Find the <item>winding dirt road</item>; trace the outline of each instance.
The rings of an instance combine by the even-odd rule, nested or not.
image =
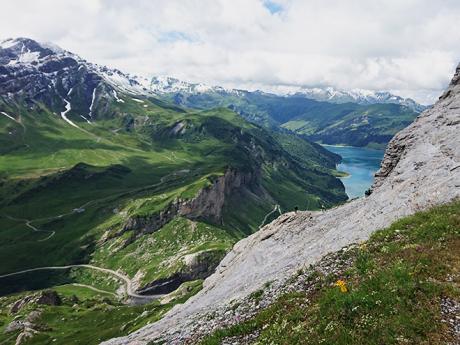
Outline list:
[[[43,230],[37,228],[30,223],[35,220],[20,219],[5,215],[5,217],[11,220],[15,221],[24,222],[26,226],[33,230],[35,232],[42,232],[50,234],[45,238],[38,240],[38,242],[42,242],[47,240],[54,236],[55,235],[55,231]]]
[[[39,232],[48,233],[49,235],[42,239],[38,240],[39,243],[50,239],[55,235],[56,231],[43,230],[32,225],[32,222],[51,220],[58,219],[80,212],[79,210],[84,210],[84,208],[94,203],[98,202],[117,196],[117,197],[126,196],[131,194],[140,192],[157,187],[164,183],[168,178],[190,172],[189,170],[180,170],[182,171],[173,172],[162,177],[159,182],[151,185],[145,186],[129,191],[94,200],[89,201],[79,207],[72,210],[66,213],[55,216],[32,220],[15,218],[8,215],[3,215],[8,219],[25,223],[25,225],[35,232]],[[82,268],[86,268],[100,271],[116,277],[124,282],[126,296],[136,300],[146,300],[157,299],[163,295],[140,295],[135,292],[132,287],[132,282],[129,277],[119,272],[107,268],[103,268],[88,264],[73,264],[75,265],[57,266],[50,266],[34,268],[6,274],[0,275],[0,279],[23,274],[30,272],[50,270],[62,270],[79,267]],[[81,286],[85,286],[94,290],[97,291],[98,289],[89,285],[80,284]]]
[[[278,204],[274,206],[273,210],[266,214],[263,220],[259,226],[259,229],[263,227],[269,216],[278,211],[278,212],[281,216],[282,213],[279,204]]]
[[[76,265],[58,266],[51,266],[35,268],[20,271],[6,274],[0,275],[0,279],[14,276],[36,271],[55,270],[64,270],[72,268],[86,268],[95,270],[110,274],[116,277],[124,282],[125,286],[125,292],[127,296],[136,299],[155,299],[159,297],[159,295],[152,295],[148,296],[135,293],[132,287],[132,282],[130,278],[125,275],[119,272],[110,269],[98,267],[93,265],[85,264],[74,264]]]

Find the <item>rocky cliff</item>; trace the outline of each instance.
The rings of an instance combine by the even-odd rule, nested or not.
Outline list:
[[[374,231],[387,226],[395,220],[435,205],[445,203],[460,197],[460,100],[459,68],[450,86],[434,107],[424,112],[409,126],[394,137],[388,148],[373,187],[373,192],[369,197],[358,199],[325,212],[302,212],[285,214],[253,235],[237,243],[220,264],[215,273],[205,281],[203,290],[185,303],[170,311],[163,319],[128,336],[109,341],[105,344],[146,344],[153,340],[162,340],[169,344],[180,343],[193,327],[197,319],[215,310],[220,306],[248,295],[269,281],[283,281],[299,268],[316,262],[326,254],[338,250],[347,245],[367,239]]]
[[[260,184],[260,174],[257,169],[251,172],[243,172],[229,167],[223,175],[216,178],[207,186],[203,188],[192,199],[176,199],[164,208],[156,213],[145,216],[132,216],[127,218],[123,226],[115,232],[108,230],[99,242],[102,243],[121,236],[128,231],[132,232],[130,236],[125,239],[122,246],[126,247],[141,237],[159,230],[178,216],[187,218],[191,220],[203,220],[207,222],[222,225],[224,207],[230,207],[231,194],[245,193],[257,187],[260,191],[260,196],[270,197]],[[140,294],[160,294],[172,292],[184,282],[199,279],[204,279],[213,273],[219,262],[226,253],[223,249],[213,250],[202,250],[192,255],[188,255],[184,266],[179,270],[172,272],[170,276],[155,280],[137,287],[136,292]]]
[[[144,234],[153,232],[159,229],[177,216],[181,216],[190,219],[201,219],[218,224],[222,224],[222,212],[225,204],[228,198],[232,193],[241,192],[246,189],[250,189],[252,185],[260,186],[260,177],[258,172],[243,172],[233,169],[227,169],[225,173],[214,180],[212,184],[200,190],[195,197],[187,200],[179,199],[173,201],[164,209],[155,214],[147,216],[135,216],[127,219],[121,231],[116,234],[117,237],[126,231],[134,230],[134,237],[138,237]]]

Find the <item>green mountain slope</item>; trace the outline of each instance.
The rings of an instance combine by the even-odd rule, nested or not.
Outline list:
[[[257,229],[276,204],[284,211],[298,207],[304,209],[327,207],[346,200],[342,185],[332,174],[336,157],[299,138],[295,138],[299,151],[296,157],[289,154],[275,137],[266,130],[247,122],[230,110],[188,111],[165,104],[155,99],[118,93],[117,97],[123,102],[110,101],[94,113],[96,120],[89,123],[78,116],[81,110],[70,110],[66,115],[78,128],[66,122],[44,103],[36,103],[26,108],[18,102],[0,101],[0,109],[14,118],[1,117],[0,139],[3,144],[0,160],[1,182],[0,228],[1,244],[0,259],[3,263],[0,274],[36,267],[89,263],[125,272],[131,278],[136,277],[140,291],[171,291],[185,281],[203,278],[210,273],[235,241]],[[30,279],[18,277],[1,286],[3,293],[49,285],[46,278],[31,283]],[[155,285],[169,281],[165,289],[155,290]],[[184,262],[189,257],[194,257],[191,267]],[[87,282],[95,277],[76,277]],[[188,230],[193,233],[180,240]]]
[[[235,242],[257,230],[280,213],[294,209],[317,209],[331,207],[347,199],[342,183],[335,177],[335,164],[341,158],[304,139],[284,132],[275,133],[249,122],[230,109],[190,110],[156,98],[135,80],[119,71],[91,64],[68,52],[45,47],[30,39],[17,39],[0,50],[0,263],[0,296],[4,296],[0,313],[1,327],[12,321],[19,311],[4,313],[14,299],[19,298],[22,317],[38,318],[36,311],[44,318],[36,326],[41,335],[31,339],[32,343],[52,342],[56,336],[63,343],[79,342],[97,343],[99,339],[124,334],[159,318],[176,303],[182,302],[200,289],[202,280],[210,275]],[[62,294],[63,309],[41,309],[41,289],[53,288]],[[108,320],[103,333],[87,332],[108,310],[115,310]],[[86,320],[82,323],[62,330],[58,325],[61,319]],[[1,342],[15,341],[24,327],[6,332]],[[23,51],[33,52],[34,60],[22,62]],[[59,335],[46,333],[45,323],[60,331]],[[54,293],[43,292],[46,306]],[[127,303],[147,303],[145,307],[132,308]],[[120,329],[134,314],[140,318]],[[161,302],[146,296],[166,295]]]
[[[286,290],[292,291],[282,295],[267,307],[260,310],[254,315],[254,306],[261,305],[263,300],[270,297],[270,284],[250,296],[248,303],[234,305],[228,315],[236,314],[241,321],[227,328],[218,330],[201,340],[201,344],[218,344],[227,339],[243,344],[257,341],[263,344],[268,343],[298,344],[307,339],[313,344],[381,344],[398,343],[402,339],[419,343],[446,343],[453,341],[455,335],[448,320],[454,316],[448,306],[459,299],[458,282],[454,277],[459,268],[460,203],[454,202],[398,221],[388,228],[374,234],[370,240],[329,255],[315,265],[298,272],[288,283]],[[176,303],[181,303],[200,288],[201,280],[185,286],[168,300],[157,301],[141,306],[124,306],[109,292],[91,290],[83,286],[65,284],[52,288],[60,298],[60,303],[48,305],[39,300],[43,291],[19,293],[0,298],[0,339],[2,343],[14,342],[21,329],[4,332],[14,320],[32,320],[33,327],[40,332],[28,340],[25,344],[39,344],[51,342],[70,344],[97,344],[104,340],[128,333],[157,320]],[[337,280],[343,281],[346,292],[342,292]],[[189,342],[197,344],[200,340],[192,336]]]
[[[406,106],[395,104],[382,104],[360,105],[356,103],[344,103],[340,104],[316,101],[298,95],[288,96],[280,96],[259,92],[238,91],[233,92],[221,91],[211,91],[200,93],[187,93],[183,92],[162,94],[164,98],[184,106],[200,109],[208,109],[216,106],[227,107],[237,112],[249,121],[271,128],[281,127],[306,136],[310,139],[328,144],[343,144],[355,146],[373,146],[380,147],[386,145],[393,135],[413,121],[418,114]]]

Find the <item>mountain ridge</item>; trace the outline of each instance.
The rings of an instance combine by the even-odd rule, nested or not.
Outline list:
[[[356,146],[384,147],[395,133],[409,124],[419,111],[410,101],[385,93],[380,93],[376,99],[367,92],[362,102],[355,100],[352,104],[343,98],[343,92],[334,91],[334,95],[342,95],[340,100],[333,103],[307,97],[298,93],[281,96],[258,91],[254,92],[188,83],[172,78],[156,78],[150,79],[124,73],[118,70],[91,63],[74,54],[49,44],[41,45],[35,41],[24,38],[1,41],[1,53],[0,86],[8,97],[4,101],[14,97],[23,97],[44,103],[71,125],[78,127],[80,122],[91,122],[93,116],[97,118],[109,118],[107,102],[124,102],[117,93],[126,93],[136,97],[149,97],[172,107],[205,110],[222,107],[231,109],[247,120],[273,130],[285,129],[310,140],[328,144],[341,144]],[[348,132],[354,135],[348,137]]]
[[[257,91],[253,92],[219,87],[210,87],[203,84],[190,84],[171,78],[153,78],[151,89],[162,99],[180,106],[197,109],[210,109],[216,107],[226,107],[234,111],[247,120],[275,131],[280,129],[295,133],[312,141],[331,145],[338,144],[353,146],[366,146],[374,148],[384,148],[395,133],[410,124],[422,108],[412,107],[411,102],[386,93],[379,93],[387,98],[374,101],[370,100],[368,92],[364,102],[350,102],[351,98],[332,102],[327,99],[316,99],[306,97],[300,93],[295,93],[288,95],[279,95]]]
[[[252,93],[275,95],[283,97],[300,96],[314,100],[340,104],[345,103],[356,103],[361,105],[378,104],[397,104],[405,106],[416,112],[421,112],[430,106],[421,105],[410,98],[405,98],[391,93],[387,91],[375,91],[363,89],[340,90],[330,86],[320,88],[318,87],[294,87],[290,88],[286,91],[274,92],[258,90],[252,91],[235,88],[227,88],[219,86],[212,86],[202,83],[196,83],[186,82],[176,78],[163,76],[152,77],[150,87],[151,91],[158,94],[174,93],[178,93],[182,92],[191,94],[208,93],[210,92],[235,94]]]

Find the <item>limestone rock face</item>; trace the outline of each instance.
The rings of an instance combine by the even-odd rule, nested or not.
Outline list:
[[[220,264],[215,273],[205,280],[203,290],[183,304],[175,307],[161,320],[122,338],[110,340],[105,344],[145,344],[156,339],[163,339],[169,344],[174,344],[174,334],[186,334],[197,317],[214,310],[218,306],[243,297],[258,289],[267,281],[286,279],[300,267],[317,262],[322,256],[355,242],[365,240],[375,231],[389,225],[397,219],[460,197],[460,68],[448,89],[434,107],[424,112],[409,126],[396,135],[390,143],[373,186],[373,193],[368,197],[355,200],[324,212],[302,212],[285,214],[249,237],[237,243]]]
[[[118,236],[129,230],[135,230],[138,236],[147,233],[151,233],[156,231],[169,222],[178,215],[191,219],[204,219],[213,223],[222,224],[222,213],[225,202],[229,195],[236,192],[241,192],[245,189],[249,189],[251,185],[260,185],[260,179],[257,173],[252,173],[248,172],[244,173],[233,169],[228,169],[223,176],[218,177],[211,185],[200,190],[196,196],[189,200],[176,200],[167,207],[156,214],[143,217],[137,216],[128,218]]]

